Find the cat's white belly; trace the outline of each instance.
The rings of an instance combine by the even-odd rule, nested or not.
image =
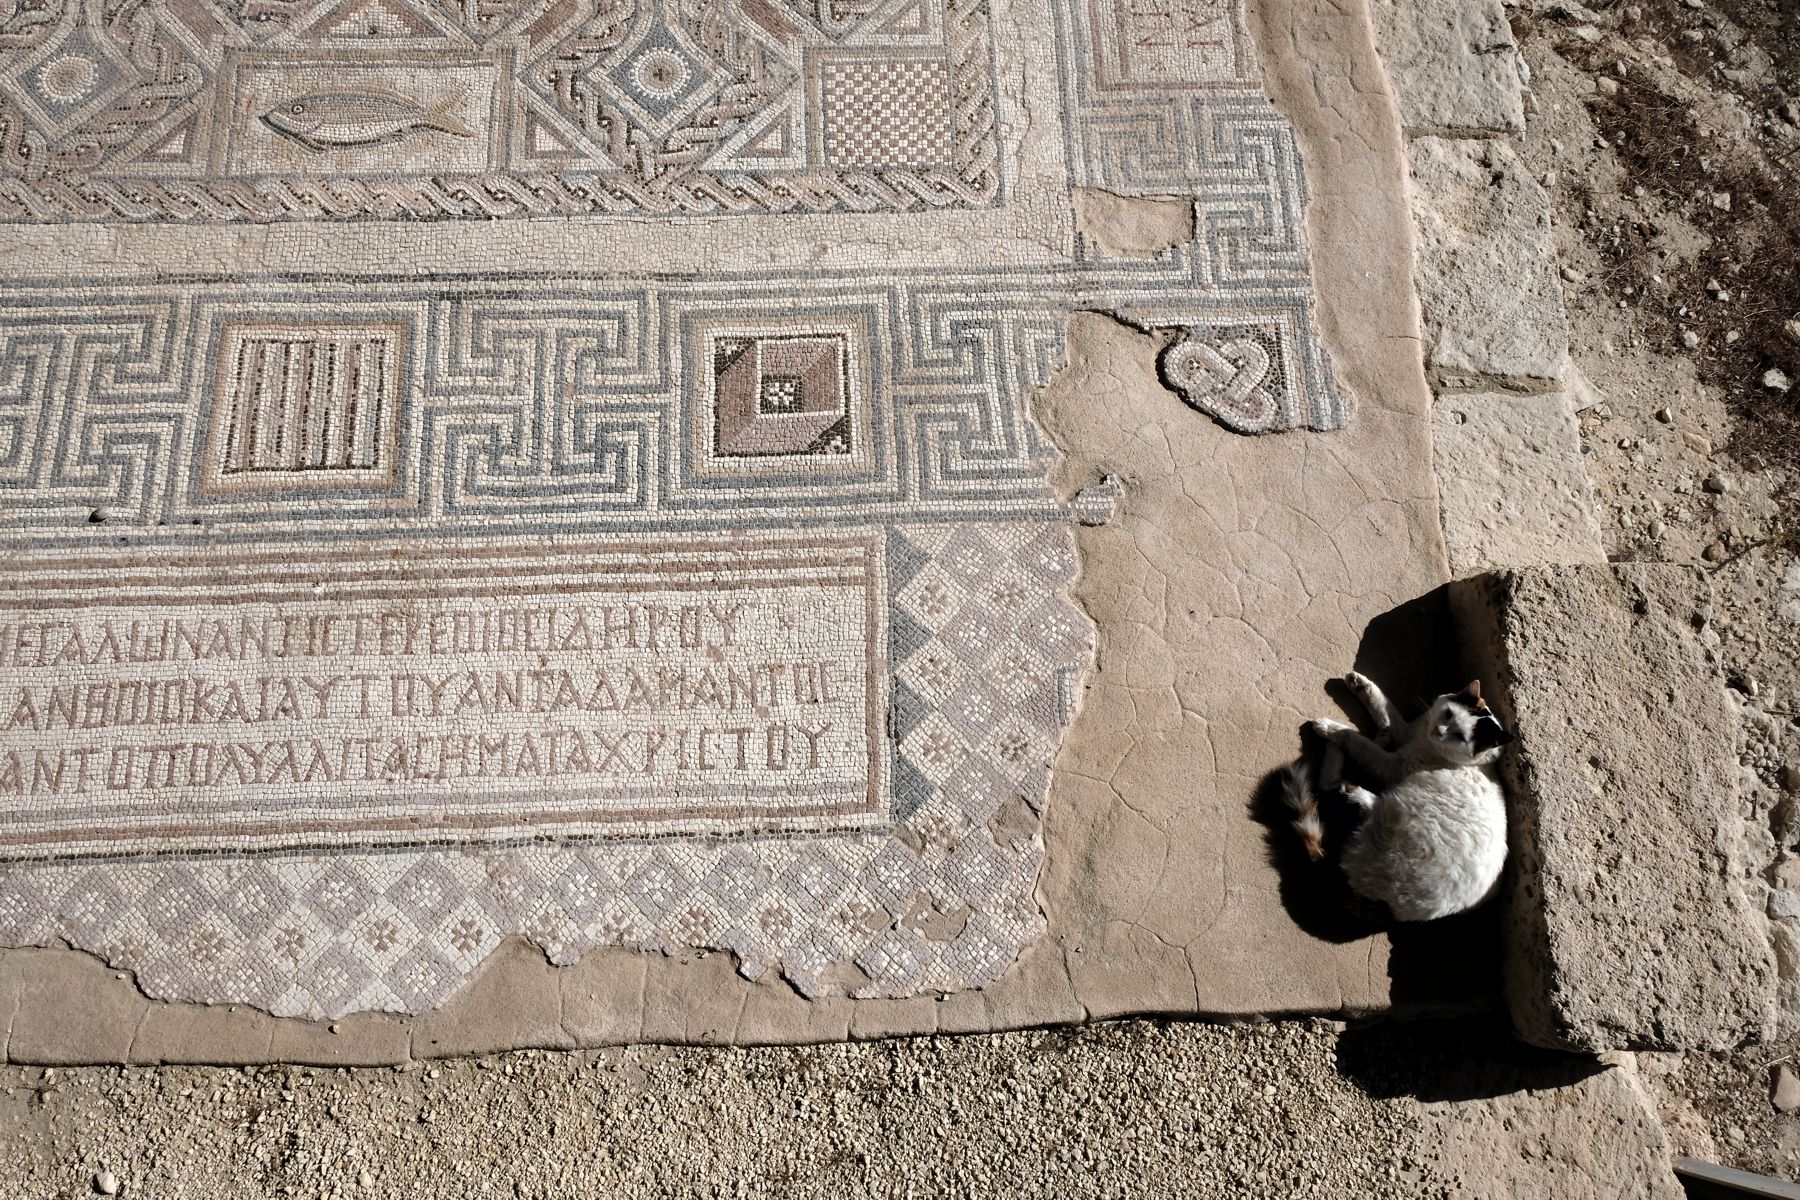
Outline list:
[[[1420,772],[1381,794],[1372,813],[1346,845],[1341,862],[1352,889],[1363,896],[1386,903],[1397,919],[1412,921],[1429,920],[1463,911],[1481,902],[1493,891],[1504,864],[1507,848],[1504,800],[1498,784],[1478,770]]]

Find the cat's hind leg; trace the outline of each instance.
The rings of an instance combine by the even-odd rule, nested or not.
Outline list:
[[[1319,786],[1321,790],[1328,791],[1338,789],[1343,782],[1344,764],[1344,753],[1340,747],[1327,740],[1321,755],[1318,773]]]
[[[1356,671],[1352,671],[1344,677],[1344,682],[1368,712],[1376,725],[1378,732],[1387,733],[1406,724],[1405,720],[1380,687],[1367,677]]]
[[[1392,781],[1398,777],[1397,756],[1350,726],[1326,717],[1310,722],[1310,728],[1330,746],[1340,747],[1350,759],[1373,773],[1382,781]]]
[[[1362,787],[1352,784],[1344,784],[1339,789],[1342,795],[1364,813],[1372,812],[1377,802],[1377,796],[1373,793]]]

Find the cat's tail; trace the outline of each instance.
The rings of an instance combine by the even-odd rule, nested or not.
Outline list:
[[[1315,862],[1322,860],[1325,853],[1323,824],[1320,816],[1317,796],[1310,782],[1304,760],[1297,760],[1281,771],[1281,784],[1284,800],[1295,815],[1291,825],[1300,838],[1308,857]]]

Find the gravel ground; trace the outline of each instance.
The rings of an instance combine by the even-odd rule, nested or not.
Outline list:
[[[1449,1194],[1427,1160],[1424,1105],[1403,1094],[1380,1100],[1338,1072],[1339,1027],[1322,1021],[1228,1026],[1134,1023],[1061,1031],[782,1049],[631,1048],[585,1053],[530,1052],[400,1070],[5,1068],[0,1106],[0,1181],[21,1197],[91,1196],[96,1174],[111,1171],[123,1196],[216,1200],[226,1197],[399,1197],[1013,1195],[1415,1196]]]
[[[1349,1027],[1321,1020],[1234,1024],[1127,1022],[1077,1029],[781,1049],[634,1047],[592,1052],[529,1052],[397,1069],[219,1068],[0,1069],[0,1195],[65,1200],[101,1194],[173,1200],[606,1196],[1305,1197],[1608,1200],[1675,1200],[1665,1139],[1630,1071],[1518,1047],[1490,1020],[1474,1018]]]

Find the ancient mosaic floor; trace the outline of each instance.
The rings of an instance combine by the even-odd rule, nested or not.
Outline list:
[[[834,1005],[981,994],[994,1025],[1110,1010],[1248,1007],[1285,988],[1294,1009],[1380,1003],[1383,944],[1331,947],[1286,924],[1244,803],[1372,619],[1441,575],[1416,361],[1320,337],[1355,325],[1378,344],[1409,328],[1405,273],[1331,267],[1323,255],[1398,239],[1390,138],[1345,150],[1332,121],[1393,122],[1367,71],[1366,19],[1186,0],[45,0],[0,6],[0,414],[0,944],[85,950],[158,999],[244,1004],[285,1017],[436,1008],[509,937],[541,946],[553,962],[687,961],[723,950],[740,986]]]

